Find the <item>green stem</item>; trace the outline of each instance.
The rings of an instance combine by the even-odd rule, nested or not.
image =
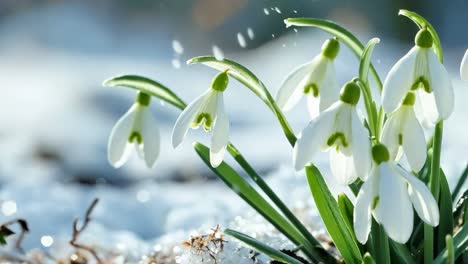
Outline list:
[[[297,218],[261,177],[257,173],[245,159],[242,155],[239,150],[236,149],[234,145],[230,143],[227,148],[228,151],[231,155],[257,185],[271,200],[285,216],[299,231],[310,243],[314,247],[321,247],[320,243],[316,240],[303,224]],[[318,254],[311,248],[306,248],[311,254],[314,258],[319,260],[323,258]]]
[[[389,243],[388,238],[382,226],[377,224],[377,223],[374,219],[373,221],[371,235],[372,233],[372,243],[373,243],[372,247],[373,251],[372,254],[374,257],[377,263],[382,264],[390,264],[390,254]]]
[[[265,102],[273,112],[277,118],[280,124],[287,139],[291,146],[294,146],[297,139],[293,130],[292,129],[283,113],[276,103],[276,102],[266,87],[265,87],[264,91],[265,91],[267,101],[265,101]]]
[[[440,190],[440,181],[439,177],[440,169],[440,158],[442,141],[443,129],[443,121],[441,121],[436,125],[433,140],[433,145],[431,169],[430,175],[429,182],[430,189],[437,202]],[[424,263],[429,264],[433,262],[434,254],[434,230],[432,226],[425,224],[424,227]]]

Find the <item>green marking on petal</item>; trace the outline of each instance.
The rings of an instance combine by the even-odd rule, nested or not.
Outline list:
[[[401,145],[403,144],[403,136],[400,132],[398,135],[398,144]]]
[[[310,94],[315,97],[318,97],[319,95],[319,89],[317,85],[313,83],[309,83],[311,84],[307,84],[303,89],[303,93],[306,94]]]
[[[417,89],[421,88],[428,93],[432,92],[429,81],[423,76],[421,76],[416,79],[411,88],[412,91],[416,91]]]
[[[408,92],[406,96],[402,103],[403,105],[412,106],[414,105],[415,101],[415,94],[411,92]]]
[[[128,140],[131,144],[132,143],[136,140],[136,141],[138,144],[142,144],[143,143],[143,139],[140,133],[141,132],[136,131],[132,131],[134,132],[131,132],[129,137]]]
[[[379,196],[376,196],[373,201],[372,203],[372,207],[371,207],[373,211],[375,208],[376,208],[379,202],[380,198]]]
[[[327,145],[331,147],[332,146],[336,144],[338,150],[339,145],[337,141],[340,141],[342,146],[345,147],[349,146],[348,145],[348,143],[344,134],[345,133],[340,132],[336,132],[329,137],[327,141]]]
[[[199,127],[203,124],[203,127],[206,132],[210,131],[212,127],[212,124],[213,120],[210,114],[208,113],[202,113],[198,114],[194,121],[191,125],[192,128],[195,129]]]

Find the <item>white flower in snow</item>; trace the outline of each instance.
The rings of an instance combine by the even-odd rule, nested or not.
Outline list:
[[[372,154],[375,162],[368,179],[362,186],[357,197],[354,212],[354,228],[357,239],[362,244],[366,243],[371,227],[372,214],[377,222],[383,226],[386,232],[391,239],[399,243],[406,243],[410,237],[413,229],[413,207],[420,218],[426,223],[432,226],[437,226],[439,223],[439,211],[437,203],[427,186],[420,180],[412,174],[402,168],[393,161],[389,160],[390,156],[386,147],[379,143],[372,148]]]
[[[415,100],[415,93],[409,92],[400,107],[394,112],[390,114],[382,130],[381,141],[389,150],[391,160],[398,160],[403,151],[407,160],[413,171],[419,171],[424,165],[426,158],[426,142],[423,129],[416,117],[413,107]]]
[[[323,112],[306,126],[299,136],[293,151],[293,161],[296,170],[301,170],[307,163],[312,161],[316,153],[320,150],[325,151],[330,149],[330,165],[333,174],[341,184],[349,184],[355,181],[358,176],[365,179],[371,166],[370,147],[370,142],[368,133],[359,119],[356,108],[360,95],[359,86],[353,82],[349,82],[343,87],[340,100]]]
[[[220,165],[223,160],[226,148],[229,141],[229,121],[225,112],[224,105],[223,93],[228,84],[228,76],[226,71],[217,75],[213,81],[210,89],[190,103],[183,111],[178,118],[173,129],[172,138],[172,143],[175,148],[182,142],[186,135],[189,128],[198,129],[201,125],[207,133],[212,130],[210,153],[210,160],[211,166],[216,167]]]
[[[467,80],[468,82],[468,49],[467,49],[461,63],[460,70],[460,75],[462,80]]]
[[[396,110],[408,92],[413,91],[417,93],[417,109],[421,119],[425,125],[434,124],[443,119],[447,119],[453,111],[454,105],[454,97],[452,84],[448,73],[444,66],[440,62],[432,49],[433,40],[430,32],[426,29],[421,29],[416,36],[415,41],[416,45],[392,67],[384,82],[382,96],[382,105],[386,113],[390,113]]]
[[[154,118],[148,108],[151,99],[149,95],[139,92],[136,101],[126,114],[120,118],[112,130],[108,143],[108,159],[111,164],[117,168],[123,165],[128,159],[134,146],[141,159],[145,160],[147,167],[151,168],[159,155],[160,149],[160,136],[158,126]]]
[[[339,94],[340,88],[337,83],[334,64],[334,60],[339,51],[339,42],[335,39],[329,39],[323,44],[321,54],[317,55],[311,62],[301,65],[288,75],[288,76],[283,82],[277,93],[276,98],[277,103],[280,108],[287,111],[294,107],[304,95],[307,96],[308,108],[311,117],[315,117],[320,112],[324,110],[339,99]]]

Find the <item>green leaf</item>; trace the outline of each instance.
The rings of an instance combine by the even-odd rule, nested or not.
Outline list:
[[[342,216],[350,232],[353,236],[355,240],[355,238],[353,224],[353,215],[354,207],[352,203],[349,199],[344,193],[340,193],[339,195],[338,193],[338,206]]]
[[[168,88],[160,83],[150,79],[142,76],[132,75],[124,75],[122,76],[114,77],[103,82],[103,85],[111,87],[121,86],[131,88],[161,99],[174,106],[180,109],[184,109],[186,105],[179,97]]]
[[[248,245],[261,252],[267,255],[273,259],[284,263],[291,264],[303,264],[302,262],[286,254],[267,245],[247,235],[233,230],[228,229],[223,232],[226,234],[240,240]]]
[[[398,243],[394,241],[391,240],[389,241],[392,249],[396,254],[399,257],[400,261],[399,263],[412,264],[416,264],[416,263],[412,254],[408,248],[407,249],[406,245]]]
[[[440,252],[445,246],[446,235],[452,235],[453,230],[454,226],[452,210],[453,211],[452,198],[447,180],[445,175],[442,169],[440,171],[440,190],[439,203],[440,219],[438,227],[436,229],[436,234],[437,240],[435,241],[436,245],[435,252],[436,254]]]
[[[443,63],[443,52],[439,36],[433,27],[425,18],[418,14],[414,12],[403,9],[401,9],[398,14],[406,17],[410,19],[420,28],[427,28],[428,30],[431,34],[433,38],[433,45],[434,51],[438,57],[441,63]]]
[[[373,218],[372,220],[371,235],[372,248],[372,252],[373,256],[379,264],[390,264],[391,259],[390,254],[389,240],[387,235],[382,225],[378,224]]]
[[[456,259],[462,255],[463,253],[467,251],[468,247],[468,225],[463,225],[457,232],[453,237],[454,259]],[[438,256],[434,261],[433,264],[444,264],[449,258],[449,251],[446,247]]]
[[[268,96],[269,93],[265,86],[250,70],[238,63],[234,61],[228,59],[218,60],[212,56],[200,56],[191,59],[187,61],[187,64],[196,64],[200,63],[218,70],[220,71],[224,71],[228,70],[229,75],[243,84],[247,87],[264,101],[270,103]]]
[[[455,254],[454,250],[453,239],[451,235],[447,235],[445,239],[446,243],[447,253],[447,258],[445,262],[447,264],[455,264]]]
[[[457,197],[458,196],[461,189],[464,185],[468,176],[468,163],[460,177],[452,194],[452,200],[454,201]]]
[[[371,60],[372,54],[376,44],[380,42],[380,38],[372,38],[368,43],[364,49],[361,57],[359,69],[359,78],[365,82],[367,83],[368,78],[368,74],[371,64]]]
[[[315,246],[311,244],[308,240],[301,235],[301,233],[274,208],[246,181],[233,169],[227,164],[223,162],[216,168],[211,167],[209,159],[209,149],[201,143],[195,143],[194,147],[197,153],[208,167],[222,180],[237,194],[268,221],[296,245],[302,246],[305,254],[312,258],[320,256],[315,254],[314,250]]]
[[[362,262],[362,257],[356,242],[347,226],[336,201],[333,197],[324,180],[319,170],[313,165],[308,165],[306,168],[306,173],[310,189],[317,208],[330,235],[338,250],[341,254],[347,264],[360,263]]]
[[[370,254],[371,253],[365,253],[363,259],[362,263],[365,264],[376,264],[376,263]]]
[[[15,234],[12,230],[7,227],[3,225],[1,226],[0,227],[0,245],[6,245],[7,243],[6,239],[7,237],[12,235]]]
[[[295,26],[304,26],[317,27],[321,29],[334,35],[343,42],[354,52],[356,56],[360,59],[364,51],[364,47],[362,43],[349,31],[343,27],[331,21],[321,19],[309,18],[289,18],[285,20],[286,27]],[[377,72],[372,64],[370,64],[371,72],[375,80],[380,91],[382,90],[382,82]]]

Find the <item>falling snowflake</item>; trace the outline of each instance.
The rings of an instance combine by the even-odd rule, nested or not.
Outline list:
[[[177,40],[173,40],[172,43],[173,50],[177,53],[175,54],[179,54],[179,55],[183,53],[184,51],[184,49],[180,42]]]
[[[249,39],[253,40],[255,36],[254,32],[253,32],[252,28],[248,27],[250,28],[247,28],[247,32]]]
[[[238,34],[237,32],[237,38],[239,45],[243,48],[245,48],[247,46],[246,41],[243,35],[239,32]]]
[[[219,61],[225,60],[224,59],[224,55],[223,51],[217,46],[215,44],[212,48],[212,51],[215,58]]]

